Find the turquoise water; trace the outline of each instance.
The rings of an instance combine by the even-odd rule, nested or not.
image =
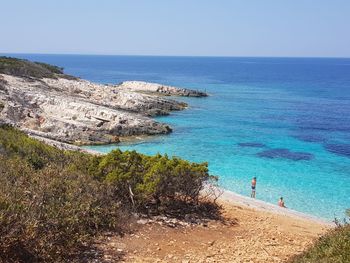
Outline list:
[[[147,154],[165,153],[178,156],[196,162],[208,161],[210,172],[220,177],[220,185],[224,188],[245,195],[250,195],[250,181],[253,176],[257,177],[257,198],[272,203],[277,203],[279,197],[283,196],[287,206],[293,209],[330,220],[344,217],[345,209],[350,207],[350,59],[232,58],[151,57],[21,55],[21,57],[57,64],[66,68],[66,72],[94,81],[105,83],[117,83],[124,80],[141,80],[159,82],[172,85],[205,90],[211,95],[206,98],[178,98],[189,103],[190,108],[180,112],[174,112],[169,116],[156,118],[159,121],[169,123],[175,131],[170,135],[154,137],[138,143],[89,147],[102,152],[108,152],[118,147],[123,150],[135,150]]]

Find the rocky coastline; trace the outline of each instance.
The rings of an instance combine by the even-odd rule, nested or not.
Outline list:
[[[188,104],[163,96],[168,95],[200,97],[208,96],[203,92],[161,85],[161,84],[132,81],[124,82],[118,85],[107,85],[99,84],[66,75],[59,71],[48,74],[37,74],[38,69],[44,65],[46,70],[53,66],[40,63],[35,65],[33,73],[27,69],[23,70],[22,64],[20,69],[8,70],[5,66],[0,67],[0,121],[16,126],[29,134],[60,142],[79,145],[116,143],[126,137],[134,136],[168,134],[173,130],[169,125],[157,122],[151,117],[161,115],[166,115],[173,111],[182,110],[186,108]],[[22,60],[14,60],[24,63],[25,67],[33,69],[33,62]],[[6,62],[6,58],[0,58]]]
[[[204,92],[195,90],[188,89],[169,86],[156,83],[152,83],[140,81],[125,81],[116,86],[118,88],[125,90],[126,90],[149,93],[162,94],[166,96],[176,96],[197,97],[204,97],[208,96],[208,94]]]

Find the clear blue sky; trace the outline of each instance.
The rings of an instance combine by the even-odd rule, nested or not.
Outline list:
[[[47,53],[151,55],[258,56],[293,56],[350,57],[350,0],[208,0],[29,0],[0,0],[0,53]]]

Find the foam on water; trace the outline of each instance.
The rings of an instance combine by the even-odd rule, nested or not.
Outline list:
[[[276,204],[279,197],[283,196],[288,207],[330,220],[344,217],[345,209],[350,208],[350,80],[350,59],[303,59],[263,58],[215,58],[80,56],[21,55],[22,57],[55,64],[65,67],[67,73],[75,74],[90,80],[105,83],[116,83],[126,80],[142,80],[205,90],[212,95],[206,98],[181,98],[192,106],[185,111],[173,112],[170,116],[156,118],[160,121],[168,123],[175,129],[172,134],[153,138],[131,144],[100,146],[91,146],[95,151],[108,152],[117,147],[123,150],[135,150],[147,154],[165,153],[198,162],[208,161],[211,174],[220,176],[220,186],[244,195],[250,195],[250,181],[253,176],[257,177],[257,198]]]

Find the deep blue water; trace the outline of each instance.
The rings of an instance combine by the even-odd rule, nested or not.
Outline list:
[[[257,198],[273,203],[277,202],[279,197],[283,196],[288,207],[330,220],[335,217],[343,218],[345,209],[350,207],[350,59],[296,58],[232,58],[109,56],[47,55],[16,55],[16,56],[63,66],[66,72],[93,81],[103,83],[118,83],[125,80],[141,80],[204,90],[212,95],[207,98],[183,98],[191,107],[185,111],[173,112],[170,116],[157,118],[159,121],[168,123],[175,129],[171,135],[155,137],[146,141],[118,146],[123,150],[132,149],[148,154],[165,153],[182,157],[197,162],[208,161],[211,173],[219,176],[221,186],[244,195],[250,195],[250,181],[253,176],[257,177]],[[107,152],[117,147],[116,145],[92,147],[100,151]]]

